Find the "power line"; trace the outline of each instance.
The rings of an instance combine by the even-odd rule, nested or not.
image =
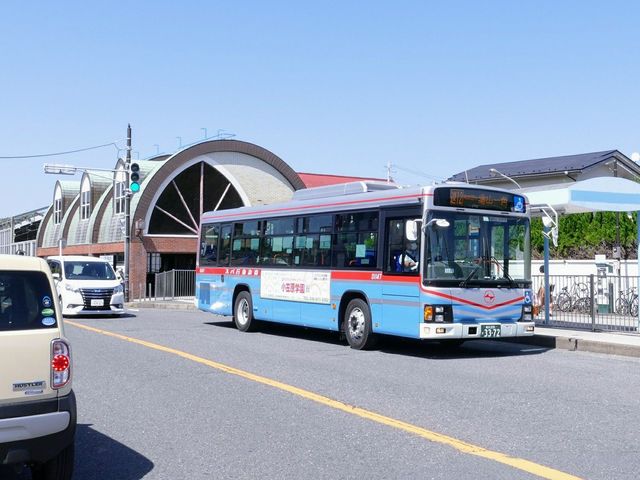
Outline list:
[[[117,145],[117,142],[110,142],[110,143],[94,146],[78,149],[68,151],[51,153],[30,155],[12,156],[0,156],[0,159],[20,159],[35,158],[55,156],[65,155],[87,151],[105,147],[109,146],[113,146],[117,149],[120,150]]]
[[[443,177],[439,177],[427,174],[423,172],[402,167],[396,164],[393,164],[393,168],[394,167],[399,170],[409,173],[427,178],[438,181],[443,181],[444,179]]]

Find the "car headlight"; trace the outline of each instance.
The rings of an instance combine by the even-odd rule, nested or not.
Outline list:
[[[114,288],[113,293],[116,294],[123,293],[123,286],[121,285],[119,285]]]
[[[74,293],[79,293],[80,291],[80,289],[73,286],[69,284],[65,284],[65,289]]]

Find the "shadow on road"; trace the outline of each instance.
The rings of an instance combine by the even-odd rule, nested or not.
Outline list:
[[[154,465],[150,460],[123,444],[93,429],[90,424],[78,424],[76,429],[74,479],[91,480],[140,480],[153,469]],[[4,480],[31,480],[31,475],[28,468],[21,468],[16,472],[12,467],[0,466],[0,478]]]
[[[438,360],[457,358],[477,358],[531,355],[540,354],[550,350],[544,347],[517,343],[513,340],[469,340],[458,346],[449,342],[428,341],[389,336],[381,336],[375,350],[390,354],[410,356]],[[347,345],[345,341],[338,332],[299,326],[268,322],[258,322],[254,332],[259,334],[285,337],[336,345]],[[205,322],[206,325],[229,329],[235,329],[234,322],[226,318],[219,321]]]

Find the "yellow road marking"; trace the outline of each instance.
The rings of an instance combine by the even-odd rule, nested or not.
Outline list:
[[[300,388],[232,367],[185,352],[150,342],[66,320],[65,324],[119,339],[178,356],[216,369],[224,372],[279,389],[335,409],[351,414],[419,436],[430,441],[446,445],[464,453],[495,461],[549,480],[580,480],[580,478],[564,472],[526,460],[483,448],[457,439],[355,406],[350,405]]]

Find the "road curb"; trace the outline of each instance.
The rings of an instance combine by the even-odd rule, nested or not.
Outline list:
[[[132,308],[136,309],[143,308],[161,309],[178,310],[197,310],[194,304],[190,302],[172,302],[150,301],[147,302],[131,302],[126,304],[126,308]]]
[[[571,351],[583,351],[597,353],[636,357],[640,357],[640,346],[610,342],[589,340],[575,337],[560,336],[542,335],[537,334],[531,337],[521,337],[512,340],[515,342],[539,346],[546,348],[561,349]]]

